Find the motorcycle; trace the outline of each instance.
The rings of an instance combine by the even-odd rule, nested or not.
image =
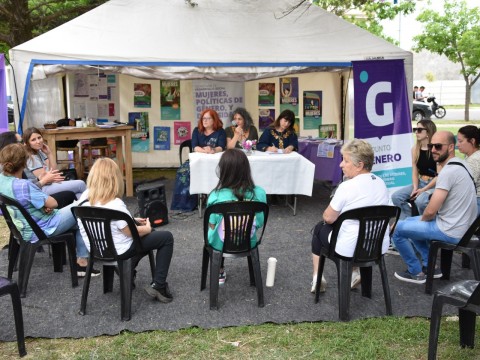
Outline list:
[[[446,111],[444,107],[439,105],[438,104],[435,100],[437,98],[434,96],[430,96],[427,98],[427,102],[432,103],[431,105],[432,113],[439,119],[445,117],[446,113]]]

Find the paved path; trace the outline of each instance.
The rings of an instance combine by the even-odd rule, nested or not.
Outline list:
[[[464,113],[464,109],[446,109],[446,116],[441,120],[463,120],[465,117]],[[470,120],[480,121],[480,108],[470,108],[469,114],[470,116]],[[433,121],[437,120],[436,116],[431,116]]]

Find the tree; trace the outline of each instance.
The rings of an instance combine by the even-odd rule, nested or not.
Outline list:
[[[397,15],[402,14],[406,15],[413,12],[416,4],[414,0],[408,0],[398,1],[397,4],[383,0],[300,0],[297,4],[285,11],[284,15],[287,15],[304,4],[309,3],[320,7],[372,33],[377,36],[381,37],[390,42],[399,45],[396,40],[383,34],[383,27],[380,23],[381,20],[394,19]]]
[[[444,15],[432,10],[424,10],[417,18],[418,21],[425,24],[423,33],[413,38],[416,43],[414,50],[424,49],[437,54],[444,55],[451,61],[461,65],[461,73],[464,79],[466,85],[465,104],[465,120],[469,121],[469,107],[471,99],[471,89],[480,76],[480,11],[478,7],[468,9],[465,1],[450,0],[446,0],[444,6]]]
[[[10,48],[25,42],[70,20],[107,1],[105,0],[5,0],[0,3],[0,51],[5,52]]]

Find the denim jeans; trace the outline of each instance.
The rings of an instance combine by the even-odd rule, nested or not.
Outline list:
[[[401,211],[400,218],[398,219],[402,220],[413,215],[408,201],[413,190],[413,185],[408,185],[398,190],[392,194],[392,203],[396,206],[400,207]],[[422,193],[414,200],[420,215],[423,213],[428,204],[430,195],[432,194],[434,189],[431,189]],[[418,189],[425,187],[429,183],[430,182],[419,179]]]
[[[457,244],[460,239],[450,237],[446,235],[439,229],[435,220],[431,221],[421,221],[421,216],[416,216],[405,219],[398,222],[392,240],[405,263],[406,263],[408,270],[411,274],[416,275],[422,271],[422,266],[427,266],[430,243],[433,240],[440,240],[448,243]],[[418,252],[421,258],[421,262],[418,258],[416,252]]]
[[[76,250],[77,258],[88,258],[89,254],[80,232],[78,229],[77,222],[72,213],[71,208],[72,206],[76,206],[75,202],[59,210],[56,216],[60,216],[60,221],[58,226],[52,234],[53,235],[58,235],[70,230],[75,230],[76,246]]]

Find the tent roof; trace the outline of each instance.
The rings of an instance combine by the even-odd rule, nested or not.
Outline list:
[[[183,0],[112,0],[50,31],[12,49],[12,60],[26,58],[44,60],[60,60],[64,65],[68,59],[73,64],[91,64],[141,66],[190,66],[215,67],[222,66],[233,67],[324,66],[348,66],[350,61],[371,58],[397,58],[408,57],[409,53],[315,6],[309,6],[308,2],[287,16],[283,16],[283,12],[299,0],[197,0],[198,6],[192,7]]]

